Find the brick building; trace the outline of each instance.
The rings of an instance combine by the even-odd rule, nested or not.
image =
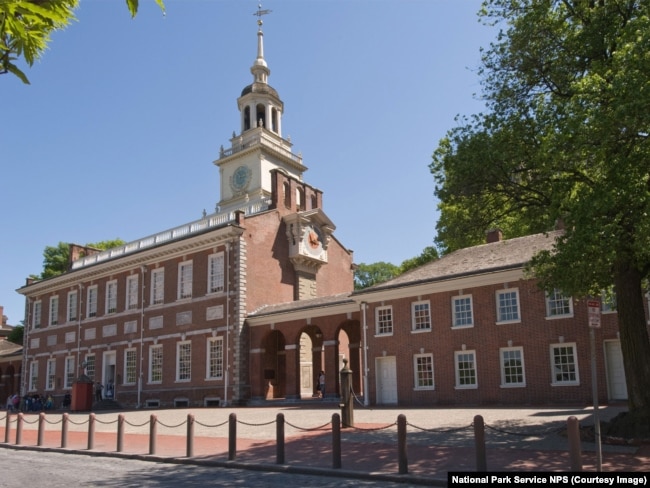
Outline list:
[[[291,142],[281,136],[283,104],[276,90],[267,83],[270,72],[263,55],[263,35],[260,24],[256,58],[251,68],[253,83],[245,87],[237,100],[240,113],[241,134],[233,134],[229,149],[222,146],[215,164],[219,169],[221,197],[216,212],[198,220],[104,251],[71,245],[69,272],[49,279],[29,282],[18,291],[27,298],[26,359],[22,393],[51,393],[58,399],[70,392],[77,377],[83,373],[103,385],[103,396],[131,406],[208,405],[245,402],[260,387],[259,374],[267,379],[264,394],[285,395],[277,380],[287,373],[281,360],[256,361],[261,345],[252,343],[245,317],[264,305],[352,292],[353,286],[352,254],[333,235],[335,227],[322,208],[322,192],[303,181],[304,167],[301,156],[291,152]],[[314,376],[302,380],[313,389],[315,375],[324,368],[322,355],[309,353],[312,362],[303,369]],[[314,330],[305,335],[304,342],[323,340]],[[269,348],[277,337],[272,333],[263,342]]]
[[[502,241],[500,232],[490,233],[488,244],[460,250],[373,288],[353,292],[353,255],[334,236],[335,225],[324,212],[322,192],[302,179],[307,168],[282,133],[283,102],[268,82],[270,72],[263,55],[263,35],[260,22],[256,58],[251,69],[253,83],[245,87],[237,100],[241,127],[215,161],[220,173],[220,202],[214,214],[106,251],[71,246],[69,271],[57,277],[28,283],[18,290],[27,299],[23,393],[50,393],[58,399],[71,391],[74,381],[82,372],[104,386],[102,395],[126,406],[203,406],[313,397],[319,372],[326,371],[325,396],[339,395],[339,372],[345,358],[353,372],[353,388],[366,404],[428,405],[591,403],[590,336],[586,301],[567,298],[558,289],[548,297],[523,270],[536,251],[552,248],[555,232]],[[615,311],[605,308],[595,335],[598,394],[601,402],[627,398]]]

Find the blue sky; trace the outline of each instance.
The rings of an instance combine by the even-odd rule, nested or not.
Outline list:
[[[132,21],[123,2],[114,0],[82,0],[74,25],[54,35],[47,53],[31,68],[26,68],[30,86],[7,74],[0,77],[2,91],[0,144],[2,202],[0,217],[4,231],[0,256],[0,303],[13,326],[23,319],[24,299],[14,291],[23,285],[27,276],[41,272],[44,247],[62,241],[82,244],[118,238],[130,241],[201,218],[202,209],[212,212],[219,197],[218,168],[212,164],[240,123],[235,99],[252,80],[249,69],[256,57],[256,0],[166,0],[167,12],[164,17],[152,0],[142,0],[139,15]],[[496,31],[478,22],[479,0],[266,0],[261,7],[273,12],[264,18],[265,57],[271,70],[269,81],[284,101],[283,135],[290,138],[309,170],[303,176],[308,183],[324,191],[324,210],[337,226],[335,236],[354,253],[356,263],[390,262],[398,265],[433,243],[437,214],[433,180],[428,167],[440,139],[455,125],[455,116],[482,112],[479,77],[480,49],[494,40]]]

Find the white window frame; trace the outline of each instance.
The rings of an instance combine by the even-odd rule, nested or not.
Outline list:
[[[496,302],[497,324],[516,323],[521,323],[521,316],[519,292],[518,288],[507,288],[509,289],[497,290],[496,293]],[[508,303],[506,304],[502,303],[502,297],[505,295],[514,295],[515,304]],[[516,315],[513,317],[508,315]]]
[[[224,372],[224,360],[223,337],[211,337],[207,339],[206,356],[206,380],[222,380]]]
[[[71,389],[75,379],[75,356],[67,356],[64,361],[64,389]]]
[[[208,276],[207,293],[210,294],[223,292],[225,283],[225,257],[224,252],[219,252],[208,256]]]
[[[510,347],[500,348],[499,352],[500,358],[501,384],[502,388],[526,387],[525,367],[523,347],[519,346],[515,347]],[[509,381],[509,378],[514,375],[506,370],[514,367],[521,368],[521,381]],[[516,366],[512,366],[506,363],[507,360],[514,360],[520,361],[520,364]],[[518,355],[518,357],[505,357],[508,356]]]
[[[106,283],[106,305],[105,314],[113,314],[117,312],[117,295],[118,291],[117,280],[112,280]]]
[[[133,385],[137,383],[137,348],[128,348],[124,350],[124,372],[123,376],[124,380],[123,385]]]
[[[192,359],[192,344],[190,340],[177,342],[176,355],[176,382],[187,382],[191,381]]]
[[[165,268],[157,268],[152,270],[150,278],[151,282],[151,290],[150,305],[159,305],[164,303],[164,288]]]
[[[573,299],[564,295],[560,290],[556,288],[550,293],[546,294],[546,319],[567,318],[573,317]],[[568,312],[558,313],[557,311],[559,307],[557,304],[561,302],[565,302],[563,308],[565,305],[568,309]]]
[[[432,353],[423,353],[413,355],[414,381],[414,390],[435,390],[435,372]],[[430,367],[430,371],[425,371],[421,368],[424,367]],[[426,364],[419,360],[427,360]],[[426,384],[430,378],[430,384]]]
[[[149,351],[149,371],[148,382],[152,384],[158,384],[162,383],[163,377],[163,351],[162,344],[156,344],[150,346]]]
[[[96,358],[95,354],[87,354],[85,357],[85,361],[86,365],[84,369],[85,369],[85,373],[90,379],[94,381],[95,377],[96,369]]]
[[[430,332],[432,328],[431,311],[430,300],[419,300],[421,301],[411,302],[412,331],[413,333]]]
[[[476,350],[465,350],[463,351],[454,351],[454,358],[455,380],[455,389],[478,389],[477,363],[476,358]],[[472,371],[473,382],[467,383],[463,380],[467,379],[462,373],[464,371]],[[465,367],[461,368],[461,364],[470,363],[471,361],[472,367]]]
[[[59,296],[51,296],[49,300],[49,325],[52,326],[58,325],[59,300]]]
[[[34,302],[33,306],[32,329],[39,329],[42,324],[42,304],[41,300],[39,300]]]
[[[86,316],[88,318],[97,317],[98,293],[98,285],[93,285],[88,287],[87,291]]]
[[[47,360],[46,369],[46,383],[45,390],[48,391],[54,390],[56,387],[56,358],[52,358]]]
[[[135,274],[127,276],[126,281],[126,310],[133,310],[138,308],[139,300],[139,275]]]
[[[452,328],[456,329],[463,328],[469,328],[474,327],[473,300],[472,294],[453,296],[451,305],[452,309]],[[465,310],[460,311],[463,315],[462,321],[457,307],[457,303],[462,301],[463,302],[467,302],[469,306],[469,311]],[[469,313],[469,323],[465,323],[466,319],[464,316]]]
[[[38,388],[38,371],[39,367],[38,360],[35,360],[30,363],[30,369],[29,384],[28,391],[36,391]]]
[[[549,349],[550,353],[551,377],[551,386],[576,386],[580,385],[578,359],[576,343],[563,343],[551,344]],[[556,356],[555,351],[560,349],[571,349],[572,363],[558,363],[557,359],[567,355],[565,354]],[[567,375],[567,374],[575,377],[571,379],[558,379],[558,376]],[[567,367],[572,369],[567,369]]]
[[[178,264],[178,275],[177,296],[177,300],[192,299],[193,266],[193,260],[188,260]]]
[[[392,336],[394,331],[393,318],[393,308],[391,304],[387,306],[380,306],[375,308],[375,336]]]
[[[67,322],[72,322],[78,320],[78,290],[73,290],[68,292],[67,297],[67,311],[66,316]]]

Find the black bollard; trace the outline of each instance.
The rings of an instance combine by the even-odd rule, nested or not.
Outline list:
[[[229,416],[229,427],[228,460],[233,462],[236,458],[236,454],[237,418],[235,413],[231,413]]]
[[[485,426],[483,417],[477,414],[474,418],[474,431],[475,437],[476,459],[477,472],[486,472],[487,470],[485,435]]]
[[[284,414],[278,412],[276,420],[276,464],[285,464],[285,421]]]

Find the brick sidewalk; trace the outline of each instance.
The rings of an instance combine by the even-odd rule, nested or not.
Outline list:
[[[253,465],[276,465],[275,415],[280,410],[287,418],[285,428],[285,466],[330,470],[333,466],[333,455],[331,425],[308,430],[295,429],[290,422],[300,417],[302,425],[323,425],[322,419],[329,420],[331,411],[303,411],[294,408],[285,410],[237,409],[236,462]],[[446,480],[447,471],[476,471],[476,458],[471,428],[462,426],[454,430],[427,431],[415,428],[410,423],[407,432],[408,473],[418,477]],[[341,460],[343,470],[362,473],[395,474],[399,473],[396,430],[390,419],[394,411],[370,414],[384,423],[355,422],[355,429],[341,429]],[[545,445],[558,448],[544,449],[536,448],[535,442],[516,439],[504,443],[499,437],[510,433],[486,431],[488,471],[569,471],[568,441],[556,432],[549,431]],[[147,419],[152,415],[160,416],[155,442],[154,458],[183,459],[187,460],[187,410],[122,412],[127,419],[121,456],[149,456],[150,446]],[[92,449],[88,449],[88,414],[73,414],[70,418],[66,449],[80,453],[117,455],[117,412],[97,414]],[[196,415],[192,460],[204,462],[228,462],[229,445],[228,426],[222,423],[206,422],[204,417],[228,418],[224,410],[196,409],[192,415]],[[603,472],[623,471],[646,472],[650,469],[650,446],[617,448],[603,447]],[[60,414],[54,414],[45,422],[42,443],[38,446],[38,414],[30,414],[25,416],[20,448],[60,449],[62,440],[60,420]],[[596,455],[594,451],[583,449],[583,471],[596,471]],[[9,443],[0,443],[5,448],[16,447],[16,415],[11,416]],[[420,422],[432,419],[431,411],[406,412]],[[0,442],[5,440],[5,416],[1,415]],[[257,424],[242,419],[247,415],[261,421]],[[459,417],[467,412],[459,410],[447,413]],[[510,429],[519,424],[512,419]],[[541,428],[527,423],[528,428]],[[502,412],[506,418],[512,412]],[[438,421],[441,410],[436,410]]]

